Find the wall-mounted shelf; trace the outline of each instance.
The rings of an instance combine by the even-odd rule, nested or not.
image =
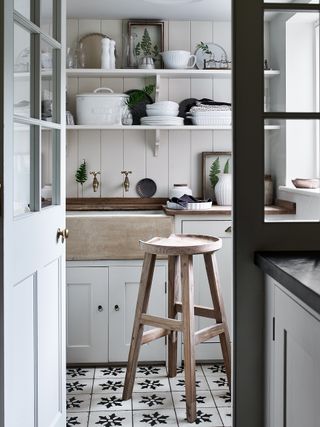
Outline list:
[[[116,69],[112,70],[98,69],[67,69],[66,73],[68,77],[108,77],[112,78],[119,77],[125,78],[136,77],[154,77],[158,76],[168,78],[219,78],[230,78],[232,74],[232,70],[221,70],[217,69],[213,70],[184,69],[180,70],[172,69],[154,69],[150,70],[138,69]],[[266,78],[270,78],[280,74],[280,70],[268,70],[264,72]]]
[[[92,125],[69,125],[65,127],[68,130],[76,130],[80,131],[89,130],[109,130],[136,131],[140,130],[151,131],[155,131],[155,135],[154,156],[156,157],[158,154],[160,146],[160,132],[164,130],[176,130],[180,131],[187,130],[197,131],[206,130],[212,130],[218,131],[224,130],[231,131],[233,126],[198,126],[194,125],[176,126],[153,126],[133,125],[129,126],[117,125],[110,126]],[[265,125],[265,131],[270,131],[280,129],[280,126],[272,125]]]

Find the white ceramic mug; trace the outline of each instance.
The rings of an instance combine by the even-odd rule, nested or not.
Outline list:
[[[191,53],[187,51],[179,50],[173,50],[171,51],[166,51],[161,53],[164,62],[165,68],[172,69],[178,69],[193,68],[196,62],[196,58],[195,55],[191,55]],[[189,61],[191,58],[193,59],[192,64],[188,65]]]

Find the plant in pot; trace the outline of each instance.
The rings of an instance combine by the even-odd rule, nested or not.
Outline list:
[[[155,69],[155,61],[159,55],[160,51],[157,45],[153,45],[150,35],[146,27],[144,31],[141,42],[137,43],[135,49],[135,53],[136,57],[140,56],[138,63],[138,67],[141,69]],[[141,55],[142,52],[142,57]]]
[[[155,87],[154,83],[146,86],[142,89],[131,90],[127,92],[129,96],[125,102],[126,107],[123,115],[122,124],[125,125],[140,124],[140,117],[146,115],[145,106],[145,101],[151,102],[150,96],[153,92]]]
[[[232,206],[232,175],[233,174],[229,173],[230,167],[230,158],[226,162],[222,173],[221,174],[220,161],[219,156],[212,164],[210,170],[209,177],[212,188],[214,191],[216,201],[218,205],[225,206]]]

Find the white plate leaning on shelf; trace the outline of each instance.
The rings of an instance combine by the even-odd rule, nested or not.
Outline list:
[[[206,53],[200,48],[197,49],[195,53],[196,59],[196,65],[200,70],[204,69],[204,60],[208,60],[213,59],[216,61],[225,61],[228,59],[227,54],[223,47],[215,43],[211,42],[206,42],[208,43],[204,43],[208,46],[209,51],[213,52],[212,53],[211,55],[207,53]]]

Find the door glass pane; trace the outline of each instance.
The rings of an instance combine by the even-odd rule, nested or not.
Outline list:
[[[30,100],[31,75],[30,60],[30,33],[15,23],[14,28],[14,114],[26,117],[30,117],[31,113]]]
[[[41,203],[42,209],[53,204],[59,204],[59,183],[57,178],[59,175],[59,131],[54,129],[49,129],[42,126],[41,133]]]
[[[266,221],[301,221],[320,220],[319,159],[319,120],[273,120],[267,122],[270,130],[265,132],[265,181],[265,204],[277,204],[285,215],[276,215],[277,212],[271,212],[272,214],[266,217]]]
[[[30,0],[14,0],[14,9],[28,19],[30,19]]]
[[[41,8],[40,21],[40,27],[42,31],[51,36],[53,35],[53,0],[41,0],[40,3]]]
[[[59,88],[56,88],[55,83],[55,75],[56,71],[55,60],[55,56],[56,54],[60,55],[60,51],[58,51],[42,40],[41,43],[41,116],[42,120],[48,121],[53,122],[51,121],[57,122],[57,112],[56,108],[57,104],[56,94],[58,93]]]
[[[30,157],[31,126],[15,123],[14,126],[14,215],[21,215],[30,211],[30,191],[31,185],[30,164],[31,162]]]
[[[317,41],[319,38],[319,34],[316,29],[319,22],[319,12],[303,12],[285,11],[273,12],[267,11],[265,14],[265,46],[264,50],[265,68],[270,68],[273,70],[278,70],[280,74],[271,76],[265,79],[265,111],[278,112],[319,112],[319,105],[316,104],[316,70],[319,69],[319,58],[317,46]]]

